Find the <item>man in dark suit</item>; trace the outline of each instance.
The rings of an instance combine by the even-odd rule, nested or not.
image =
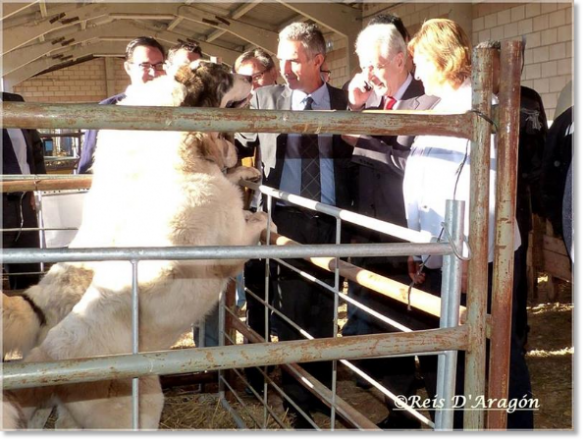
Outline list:
[[[3,128],[3,145],[2,149],[3,161],[3,175],[15,175],[46,174],[43,145],[38,132],[34,130],[9,129]],[[38,228],[33,192],[2,193],[3,202],[2,223],[4,229]],[[9,276],[10,288],[22,290],[39,282],[40,264],[4,264],[7,273],[21,273],[36,272],[37,274]],[[40,248],[39,231],[11,231],[2,233],[3,248]],[[14,101],[19,102],[25,101],[20,95],[2,92],[2,102]]]
[[[356,42],[356,48],[362,71],[353,78],[348,86],[350,105],[351,110],[363,110],[373,94],[383,98],[375,109],[385,110],[430,110],[439,100],[435,97],[424,95],[424,86],[410,75],[410,62],[404,35],[399,32],[400,27],[390,22],[376,22],[367,26],[360,34]],[[364,135],[343,135],[344,139],[354,146],[353,161],[359,165],[359,196],[357,200],[357,211],[362,214],[405,227],[407,227],[403,194],[403,184],[404,168],[414,136],[389,136],[375,137]],[[397,395],[409,396],[416,393],[416,373],[414,357],[395,358],[361,361],[360,366],[373,377],[382,379],[384,386]],[[421,320],[412,316],[404,305],[350,281],[349,290],[350,296],[378,312],[412,329],[427,328]],[[352,259],[354,263],[369,270],[406,284],[410,283],[406,257],[381,257],[373,258]],[[344,336],[401,331],[377,320],[370,315],[350,305],[348,309],[348,321],[343,330]],[[421,425],[403,412],[390,411],[388,418],[378,424],[383,428],[415,428]],[[364,229],[357,231],[354,242],[396,242],[400,240],[389,236]],[[387,401],[389,410],[397,408],[392,401]],[[400,18],[394,17],[401,25]]]
[[[296,134],[262,134],[238,134],[237,139],[239,147],[243,152],[259,145],[263,171],[263,183],[268,186],[343,208],[351,208],[355,189],[354,168],[351,163],[351,147],[342,141],[341,137],[324,134],[307,136]],[[287,85],[268,86],[257,89],[251,103],[252,109],[305,110],[346,110],[347,104],[346,92],[327,85],[322,79],[320,70],[325,58],[325,40],[317,26],[304,23],[293,23],[282,30],[279,37],[278,56],[281,74]],[[283,266],[278,267],[274,306],[315,338],[333,337],[333,294],[310,282]],[[281,234],[304,244],[335,243],[335,222],[333,218],[302,209],[278,201],[274,204],[273,219]],[[319,402],[287,373],[282,374],[283,390],[307,413],[317,409]],[[331,362],[302,364],[310,373],[327,386],[331,386]],[[275,321],[280,341],[303,339],[300,333],[276,315]],[[332,275],[301,260],[289,260],[291,264],[332,285]],[[295,428],[313,428],[289,403],[285,402]]]
[[[129,42],[126,48],[126,60],[124,64],[125,69],[131,81],[131,85],[146,83],[161,75],[165,75],[165,51],[162,45],[158,41],[151,37],[146,37],[142,36],[135,39]],[[90,173],[90,169],[93,164],[93,157],[97,142],[98,130],[88,130],[85,135],[80,161],[77,169],[77,173],[82,174]],[[103,100],[98,104],[103,104],[114,105],[126,97],[126,93],[121,93]]]

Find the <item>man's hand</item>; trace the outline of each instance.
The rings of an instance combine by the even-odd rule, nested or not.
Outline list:
[[[358,141],[360,137],[360,135],[352,134],[343,134],[345,135],[341,135],[341,137],[345,142],[354,147],[356,146]]]
[[[372,93],[372,89],[370,85],[366,74],[362,72],[355,75],[351,81],[348,86],[348,94],[349,106],[351,110],[358,110],[362,109],[366,102],[368,98]]]
[[[424,283],[425,279],[425,273],[419,272],[422,268],[422,264],[417,264],[412,256],[409,256],[407,261],[408,263],[408,272],[411,279],[415,284],[420,284]]]

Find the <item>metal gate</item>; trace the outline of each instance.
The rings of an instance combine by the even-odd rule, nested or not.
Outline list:
[[[134,378],[134,428],[138,429],[138,377],[143,375],[179,373],[284,364],[295,374],[305,376],[295,363],[313,361],[354,359],[432,353],[439,355],[438,394],[449,402],[454,393],[454,366],[457,350],[465,350],[465,395],[483,398],[485,389],[486,336],[492,339],[489,397],[507,398],[513,252],[513,222],[515,210],[515,181],[520,81],[520,42],[507,42],[502,49],[502,80],[499,111],[491,109],[493,50],[475,50],[473,56],[473,112],[455,115],[438,115],[431,112],[379,114],[340,112],[305,115],[301,112],[279,111],[229,111],[218,109],[158,108],[154,113],[151,109],[108,106],[4,103],[2,114],[4,127],[39,128],[88,128],[239,132],[366,133],[371,135],[428,134],[464,137],[471,140],[471,195],[469,248],[472,252],[469,268],[469,288],[465,321],[460,320],[463,312],[459,305],[462,245],[463,206],[460,202],[448,202],[446,224],[450,240],[434,243],[419,233],[261,186],[259,190],[271,198],[283,198],[292,203],[333,216],[337,219],[338,237],[342,222],[359,223],[410,241],[406,244],[333,245],[226,247],[194,247],[170,249],[109,249],[3,250],[3,262],[10,263],[115,260],[131,261],[133,270],[133,354],[44,363],[12,363],[3,366],[3,389],[12,389],[119,378]],[[309,258],[313,262],[334,272],[335,285],[327,288],[334,293],[337,305],[341,296],[339,282],[341,276],[350,277],[356,272],[337,258],[345,256],[402,256],[422,253],[445,255],[441,306],[429,309],[436,314],[440,310],[441,328],[427,331],[268,343],[220,309],[220,323],[228,323],[256,344],[153,353],[138,353],[138,299],[137,266],[140,260],[157,260],[258,258],[265,259]],[[489,189],[488,182],[490,134],[496,128],[499,134],[497,218],[492,315],[487,316],[487,213]],[[331,392],[313,381],[315,392],[331,405],[332,429],[336,412],[358,428],[373,428],[371,423],[336,396],[335,381]],[[50,180],[37,176],[23,183],[22,178],[4,176],[3,191],[43,188]],[[464,425],[466,429],[485,429],[485,410],[476,409],[465,412]],[[452,429],[452,412],[447,408],[437,414],[434,429]],[[505,428],[505,409],[489,413],[487,428]],[[427,298],[424,293],[413,293],[412,306],[423,309]],[[278,244],[286,239],[273,235],[266,238],[266,244]],[[228,384],[220,371],[222,400]],[[372,289],[381,281],[373,278]]]

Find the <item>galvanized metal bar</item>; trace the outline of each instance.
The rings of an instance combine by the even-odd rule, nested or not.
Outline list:
[[[311,385],[308,391],[327,405],[331,405],[326,402],[332,393],[329,389],[296,363],[289,364],[280,366],[286,371],[298,380],[301,385]],[[336,400],[335,409],[340,416],[358,429],[379,430],[377,426],[346,402],[342,399],[338,397]],[[238,320],[230,319],[235,322],[234,327],[248,339],[252,342],[261,342],[261,337],[255,332]],[[295,406],[297,405],[279,388],[274,385],[279,393]]]
[[[3,262],[8,263],[69,262],[77,262],[107,260],[113,261],[118,260],[186,260],[225,259],[302,258],[307,256],[322,257],[361,256],[405,256],[411,254],[428,253],[442,255],[449,253],[450,249],[449,245],[440,243],[424,244],[404,244],[382,244],[304,245],[287,247],[267,246],[227,246],[181,247],[125,248],[100,248],[90,249],[86,248],[72,249],[58,248],[45,250],[41,249],[9,249],[3,250]]]
[[[234,410],[229,403],[223,396],[220,400],[221,405],[228,411],[234,420],[234,421],[239,429],[247,429],[247,427],[245,423]]]
[[[331,292],[334,296],[336,294],[347,302],[352,304],[381,321],[393,327],[405,332],[409,332],[413,330],[396,321],[390,319],[359,302],[345,295],[338,290],[337,291],[332,287],[313,276],[301,270],[286,262],[276,258],[277,262],[282,265],[297,273],[302,277],[313,283],[318,285]],[[289,324],[296,328],[301,333],[305,332],[291,321]],[[272,307],[269,307],[278,314],[282,314]],[[255,294],[249,291],[254,297],[258,299]]]
[[[352,371],[375,386],[380,392],[400,404],[404,410],[410,413],[422,422],[434,429],[434,424],[417,411],[413,409],[410,405],[403,401],[394,394],[354,365],[346,359],[341,359],[340,362]],[[278,315],[299,332],[308,339],[315,339],[314,337],[301,328],[295,323],[272,306],[268,306],[265,302],[265,307],[269,308]],[[247,338],[252,342],[261,342],[258,335],[248,327],[238,321],[238,324],[234,326]],[[412,330],[405,327],[392,321],[369,308],[364,306],[364,309],[385,322],[404,331],[412,332]],[[260,302],[262,300],[253,292],[247,289],[247,292]],[[354,301],[348,297],[339,292],[339,296],[344,299]],[[300,272],[290,265],[283,263],[297,272]],[[332,408],[335,408],[335,402],[331,400]],[[304,278],[310,275],[303,274]],[[407,356],[415,356],[415,354],[410,354]],[[326,284],[317,280],[322,285]],[[235,320],[232,316],[231,321]],[[442,355],[443,351],[438,354]],[[324,397],[322,399],[328,399]]]
[[[340,279],[339,266],[340,259],[336,258],[334,261],[335,264],[334,269],[334,294],[333,292],[334,300],[333,311],[332,336],[336,338],[338,331],[338,320],[339,298],[339,283]],[[332,377],[331,410],[330,418],[331,422],[331,431],[335,430],[335,413],[337,393],[337,359],[332,362]],[[337,216],[336,220],[335,241],[337,245],[341,244],[341,221]]]
[[[39,244],[41,248],[46,248],[46,235],[44,227],[43,211],[43,207],[42,198],[40,192],[36,191],[32,194],[35,199],[36,209],[37,225],[41,228],[38,233],[39,235]],[[43,261],[40,265],[40,272],[45,273],[45,264]]]
[[[341,260],[339,262],[340,275],[376,292],[382,294],[405,304],[410,303],[411,306],[440,318],[440,298],[420,290],[416,289],[411,289],[410,302],[408,294],[409,287],[406,285]],[[333,272],[335,262],[334,258],[328,257],[323,258],[306,258],[304,259],[323,269]],[[281,235],[273,233],[271,235],[271,241],[278,245],[290,245],[301,246],[301,244]],[[466,308],[460,306],[459,311],[462,318],[466,313]],[[447,245],[451,251],[451,248],[447,243],[438,243]],[[368,247],[374,246],[376,244],[369,244]],[[357,256],[349,254],[345,256]]]
[[[281,133],[329,133],[334,134],[357,133],[373,135],[441,135],[468,138],[472,135],[472,118],[470,114],[456,114],[444,115],[423,111],[413,113],[396,111],[392,113],[380,112],[318,111],[305,112],[291,111],[181,107],[163,107],[103,106],[91,104],[70,104],[64,105],[54,104],[5,102],[0,113],[4,128],[42,129],[104,129],[129,130],[174,131]]]
[[[225,388],[227,387],[230,393],[242,407],[248,416],[254,423],[256,428],[261,428],[261,424],[257,421],[255,416],[251,413],[247,411],[247,407],[246,405],[237,392],[232,386],[226,377],[225,378],[221,372],[218,376],[218,382],[221,389],[219,395],[223,399],[228,403],[227,399],[225,399]],[[247,428],[244,422],[241,418],[239,413],[232,409],[231,413],[233,417],[237,416],[238,420],[245,426],[238,428]],[[242,377],[235,369],[234,371],[238,377]],[[235,343],[231,343],[230,345],[235,345]]]
[[[468,336],[468,326],[462,326],[441,330],[430,330],[417,333],[401,333],[370,335],[340,338],[332,338],[274,343],[252,344],[244,346],[235,346],[142,353],[135,355],[110,356],[54,362],[34,363],[9,363],[3,367],[2,380],[4,389],[11,389],[70,383],[98,381],[108,379],[123,379],[147,375],[161,375],[175,373],[189,373],[206,370],[215,370],[266,365],[323,361],[343,358],[356,359],[395,355],[412,352],[423,353],[430,351],[465,349]]]
[[[245,376],[241,374],[239,369],[233,369],[233,371],[241,380],[245,384],[249,387],[255,396],[264,406],[265,414],[269,413],[279,424],[283,428],[287,427],[277,416],[268,403],[266,391],[268,382],[274,390],[292,405],[310,422],[311,422],[314,428],[319,428],[318,427],[309,415],[298,406],[293,399],[286,394],[260,367],[255,367],[263,375],[265,392],[264,397],[260,397],[258,394],[247,380]],[[243,333],[244,338],[254,343],[264,342],[260,335],[255,332],[248,327],[236,317],[232,314],[229,320],[236,330],[242,332],[242,328],[246,328],[249,334]],[[241,403],[239,396],[235,390],[231,387],[227,381],[224,381],[230,390]],[[266,421],[261,428],[267,428],[267,421]],[[256,424],[258,422],[254,419],[253,419]],[[231,343],[235,345],[235,341]]]
[[[461,292],[462,263],[455,253],[462,255],[463,249],[465,205],[463,201],[447,200],[445,214],[445,233],[455,248],[454,253],[443,258],[442,276],[442,288],[441,293],[442,307],[440,323],[440,328],[457,326],[459,322],[459,311]],[[444,406],[439,408],[436,413],[435,428],[442,430],[453,430],[454,415],[457,357],[457,351],[449,351],[439,356],[437,378],[437,398]]]
[[[132,353],[135,355],[139,353],[139,295],[138,272],[138,262],[135,260],[131,261],[132,269]],[[140,427],[139,418],[139,378],[135,376],[132,380],[132,428],[137,431]]]
[[[307,421],[311,423],[314,428],[319,429],[319,428],[311,417],[300,407],[296,404],[294,400],[289,396],[268,377],[265,372],[260,371],[264,375],[265,387],[266,389],[266,383],[270,382],[271,386],[301,414]],[[239,401],[240,401],[239,397],[235,391],[227,381],[224,381],[230,390]],[[259,400],[263,404],[267,413],[267,405],[268,403],[266,398]],[[242,375],[238,373],[238,369],[232,370],[245,382],[247,382]],[[282,428],[287,427],[284,423],[277,419]],[[261,338],[258,335],[258,340],[254,340],[250,342],[263,342]],[[270,414],[275,418],[275,414],[271,410]],[[243,325],[238,319],[237,321],[238,323]],[[247,338],[249,336],[243,335]],[[256,394],[257,398],[260,397]],[[236,323],[232,319],[232,322]],[[252,387],[253,392],[255,393]],[[257,421],[253,419],[255,422]]]
[[[253,394],[258,401],[263,405],[266,412],[283,428],[285,425],[279,418],[269,405],[266,399],[258,394],[258,393],[254,388],[248,381],[245,375],[242,374],[240,370],[234,369],[233,371],[243,384],[247,386]],[[268,382],[273,387],[277,386],[266,374],[260,367],[255,367],[263,376],[265,387],[264,385],[265,390]],[[234,390],[231,389],[229,385],[227,386],[237,399],[240,403],[240,399],[238,393]],[[260,428],[267,429],[267,419],[264,419],[264,423],[257,426]],[[228,384],[226,379],[220,376],[220,381]],[[250,415],[247,410],[244,406],[244,411]]]
[[[497,165],[496,216],[496,225],[491,316],[495,325],[490,343],[490,364],[488,394],[490,399],[508,399],[508,394],[514,273],[514,247],[518,153],[521,86],[520,82],[522,45],[521,41],[509,41],[502,44],[501,55],[501,77],[499,95],[500,112]],[[504,408],[488,412],[487,429],[506,429],[508,414]]]
[[[241,180],[241,184],[249,188],[260,191],[264,194],[293,204],[304,208],[335,217],[347,222],[364,227],[402,239],[410,242],[419,243],[426,243],[431,242],[432,235],[425,232],[420,232],[353,212],[322,203],[296,195],[256,183]]]
[[[468,268],[467,319],[470,327],[469,346],[466,355],[465,382],[465,393],[472,401],[485,394],[486,332],[485,328],[487,308],[488,264],[488,239],[490,150],[491,132],[490,123],[478,115],[474,122],[474,133],[472,138],[470,158],[471,164],[469,227],[469,247],[472,253]],[[491,112],[492,82],[492,61],[490,49],[474,49],[472,57],[472,84],[473,88],[472,107],[490,118]],[[464,411],[464,429],[484,429],[484,411],[480,409]]]
[[[358,225],[411,242],[424,243],[431,241],[431,235],[424,232],[420,232],[345,210],[339,208],[275,189],[270,187],[247,181],[241,181],[241,185],[254,190],[258,190],[270,197],[274,197],[280,200],[287,201],[298,206],[339,218],[347,222]],[[18,175],[5,176],[1,183],[3,192],[11,192],[35,190],[67,190],[91,187],[92,175],[72,176],[59,176],[59,179],[54,179],[53,176],[35,175],[26,176]]]
[[[223,289],[219,295],[218,322],[218,347],[225,347],[226,329],[226,314],[225,316],[226,308],[225,302],[226,298],[226,289]],[[219,385],[219,393],[223,395],[225,394],[225,385],[220,382]],[[203,342],[203,346],[205,346],[205,329],[202,333],[200,330],[200,338],[202,337]],[[218,374],[219,377],[223,377],[223,372],[221,369]]]

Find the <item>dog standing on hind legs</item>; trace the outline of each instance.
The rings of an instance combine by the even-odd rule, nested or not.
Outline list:
[[[220,142],[213,134],[175,132],[122,131],[101,131],[95,156],[93,185],[86,198],[82,225],[71,247],[156,247],[179,246],[228,246],[257,244],[261,232],[268,225],[265,213],[244,213],[241,190],[231,181],[259,178],[256,169],[239,169],[227,179],[217,162],[218,149],[235,149],[228,141]],[[97,262],[90,265],[91,278],[86,287],[76,286],[82,297],[63,318],[49,329],[45,339],[25,358],[26,363],[131,353],[131,266],[124,262]],[[140,351],[156,351],[168,349],[191,324],[202,319],[215,303],[228,278],[240,273],[244,260],[194,260],[190,261],[141,261],[138,268],[140,307]],[[39,404],[55,395],[80,428],[131,428],[131,380],[112,380],[13,391],[8,399],[10,412],[20,408],[26,421]],[[174,78],[162,77],[131,91],[121,105],[180,106],[184,105],[217,107],[244,104],[252,87],[248,81],[214,64],[196,62],[181,69]],[[145,377],[140,380],[141,428],[157,428],[164,400],[157,377]],[[19,420],[4,412],[4,428],[18,428]]]

